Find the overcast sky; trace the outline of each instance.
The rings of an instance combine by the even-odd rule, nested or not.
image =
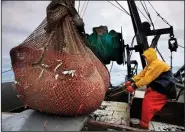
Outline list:
[[[50,1],[3,1],[2,6],[2,60],[3,58],[2,64],[4,68],[11,68],[10,62],[10,58],[9,53],[10,49],[19,44],[26,39],[29,34],[35,29],[46,16],[46,8],[49,2]],[[87,7],[87,9],[84,15],[85,28],[87,33],[92,33],[92,28],[96,26],[105,25],[108,27],[109,31],[113,29],[120,33],[121,25],[123,29],[123,36],[126,44],[130,44],[134,34],[131,19],[128,15],[116,8],[106,1],[90,1]],[[174,31],[178,41],[180,45],[184,46],[184,1],[151,1],[151,2],[155,8],[170,24],[174,26]],[[168,49],[168,34],[161,37],[159,44],[159,48],[161,52],[168,64],[170,64],[170,52]],[[156,28],[165,28],[170,27],[164,23],[157,15],[148,3],[146,2],[153,21]],[[184,63],[184,49],[180,48],[179,47],[178,52],[173,53],[174,57],[173,62],[174,66],[182,66]],[[120,69],[124,69],[127,67],[119,66],[115,63],[113,69],[115,71],[119,71]],[[120,4],[128,11],[127,1],[119,1]],[[134,53],[131,59],[137,59],[140,65],[140,60],[138,54],[139,53]],[[144,11],[139,1],[136,1],[137,6],[144,12]],[[147,20],[140,14],[142,22],[143,21]],[[80,9],[82,8],[84,1],[80,2]],[[78,10],[78,2],[76,2],[76,7]],[[113,0],[112,3],[117,5]],[[110,64],[108,67],[110,68]]]

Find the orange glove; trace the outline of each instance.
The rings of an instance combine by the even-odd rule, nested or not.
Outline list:
[[[127,87],[131,85],[131,81],[127,81],[125,84],[126,88]]]
[[[126,89],[127,92],[132,93],[134,92],[134,88],[132,86],[128,86]]]
[[[127,92],[132,93],[137,89],[137,87],[134,83],[133,85],[128,86],[126,89]]]
[[[125,84],[126,88],[127,87],[129,86],[133,83],[135,82],[131,79],[129,79]]]

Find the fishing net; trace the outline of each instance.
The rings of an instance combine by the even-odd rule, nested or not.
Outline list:
[[[70,116],[88,114],[96,110],[100,105],[104,99],[105,92],[109,86],[110,78],[108,71],[106,68],[86,46],[87,41],[79,32],[76,27],[72,18],[73,14],[69,9],[74,8],[71,3],[75,1],[67,0],[62,0],[62,4],[57,4],[51,8],[51,2],[47,9],[47,17],[43,21],[23,43],[11,49],[10,54],[13,69],[15,76],[15,87],[18,92],[18,97],[23,101],[25,105],[33,109],[42,111],[48,113],[60,115],[72,115]]]
[[[120,34],[113,30],[111,30],[108,34],[108,31],[103,33],[101,32],[94,31],[93,33],[88,36],[88,40],[90,44],[88,46],[96,55],[104,64],[110,64],[110,61],[117,61],[118,65],[123,64],[123,59],[122,54],[123,52],[121,42],[121,38]],[[103,26],[101,26],[97,28],[101,28]]]

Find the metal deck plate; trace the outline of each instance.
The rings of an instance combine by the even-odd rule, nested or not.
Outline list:
[[[1,115],[1,119],[3,120],[9,117],[16,115],[18,113],[12,113],[6,112],[2,112]]]
[[[130,115],[129,108],[127,103],[117,102],[107,101],[103,101],[101,105],[101,109],[96,110],[93,114],[96,116],[96,119],[94,120],[102,122],[113,123],[119,125],[124,125],[128,126],[129,124]]]
[[[27,110],[25,111],[10,117],[6,118],[3,120],[2,121],[2,131],[79,131],[81,130],[88,119],[88,116],[74,117],[59,117],[42,113],[32,110]]]

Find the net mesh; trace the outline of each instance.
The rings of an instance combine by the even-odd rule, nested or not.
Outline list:
[[[11,49],[10,54],[13,69],[15,76],[15,86],[18,92],[18,96],[25,104],[33,109],[49,113],[60,115],[81,115],[88,114],[96,110],[104,99],[105,92],[109,86],[110,76],[106,68],[86,46],[87,41],[85,39],[78,31],[74,24],[71,11],[69,9],[74,8],[69,2],[70,0],[62,1],[66,6],[58,4],[55,8],[51,8],[51,3],[47,8],[47,16],[26,40],[19,45]]]

